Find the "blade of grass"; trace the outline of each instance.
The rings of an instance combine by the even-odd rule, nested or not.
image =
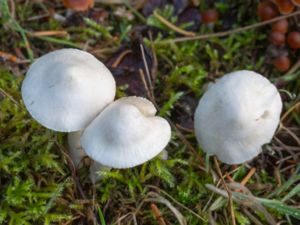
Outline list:
[[[105,219],[103,214],[100,208],[98,210],[98,214],[100,219],[101,225],[106,225]]]

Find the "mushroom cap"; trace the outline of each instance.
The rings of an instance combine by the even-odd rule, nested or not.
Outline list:
[[[94,3],[94,0],[62,0],[63,3],[65,7],[72,9],[76,11],[84,11],[88,10],[88,9],[93,7]]]
[[[228,164],[240,164],[253,158],[261,152],[261,146],[266,143],[270,142],[274,134],[279,123],[282,106],[282,102],[279,94],[275,86],[267,79],[261,75],[251,71],[243,70],[228,74],[216,81],[215,83],[210,85],[208,89],[200,100],[195,113],[195,129],[197,140],[205,152],[216,155],[222,161]]]
[[[85,129],[81,137],[81,143],[87,154],[94,160],[106,166],[117,168],[130,168],[141,164],[151,159],[161,152],[165,148],[169,141],[171,136],[171,131],[169,123],[163,118],[155,116],[156,110],[153,104],[145,98],[137,97],[125,97],[114,102],[104,109],[102,113],[98,115],[96,119]]]
[[[99,113],[107,105],[112,102],[115,96],[116,88],[115,80],[109,70],[98,60],[92,55],[84,51],[73,49],[60,49],[47,54],[37,59],[30,67],[22,84],[22,97],[25,105],[31,116],[44,126],[53,130],[65,132],[77,131],[86,127]]]

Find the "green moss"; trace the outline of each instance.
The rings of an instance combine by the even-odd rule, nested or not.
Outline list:
[[[55,201],[60,198],[65,188],[71,185],[71,181],[65,182],[61,182],[68,176],[68,172],[57,148],[58,137],[53,133],[40,126],[30,118],[23,105],[20,99],[20,79],[17,79],[7,71],[0,69],[0,90],[1,95],[0,106],[0,163],[1,184],[0,195],[1,195],[0,204],[1,211],[0,220],[3,225],[5,220],[8,224],[24,224],[43,223],[47,221],[56,222],[70,219],[71,211],[64,206]]]

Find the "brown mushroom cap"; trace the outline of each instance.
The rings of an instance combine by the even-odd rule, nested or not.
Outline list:
[[[278,8],[280,13],[283,14],[287,14],[293,12],[295,8],[295,6],[292,2],[291,0],[275,0],[275,2]]]
[[[295,49],[296,49],[300,48],[300,32],[295,31],[291,31],[293,32],[288,33],[287,40],[287,44],[288,44],[290,48]]]
[[[272,24],[272,31],[274,31],[282,33],[287,33],[289,24],[288,23],[287,19],[284,19],[277,21]]]
[[[277,45],[283,45],[285,42],[285,36],[284,34],[279,32],[274,31],[269,34],[269,39],[272,44]]]
[[[281,72],[285,72],[286,71],[290,68],[290,64],[291,64],[290,60],[288,56],[280,56],[278,57],[273,60],[273,64],[277,69],[278,70]]]
[[[94,3],[94,0],[62,0],[63,3],[66,8],[69,8],[76,11],[84,11],[88,10],[88,9],[93,7]]]
[[[219,14],[217,10],[215,9],[210,9],[203,11],[201,14],[203,22],[207,24],[209,23],[213,23],[217,21],[219,17]]]
[[[276,7],[273,3],[268,1],[264,1],[259,3],[257,9],[257,14],[262,21],[270,20],[271,19],[277,16],[279,13]]]
[[[300,6],[300,0],[292,0],[292,3],[297,6]]]

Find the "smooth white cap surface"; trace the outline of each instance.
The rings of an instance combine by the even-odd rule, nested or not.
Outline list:
[[[96,117],[100,111],[114,99],[116,90],[116,86],[115,81],[112,75],[105,65],[98,60],[92,55],[87,52],[75,49],[60,49],[47,54],[39,58],[30,66],[22,85],[22,95],[25,106],[34,119],[46,127],[53,130],[66,132],[77,131],[86,127],[92,119]]]
[[[270,142],[275,132],[280,120],[280,115],[282,108],[282,102],[279,94],[275,86],[267,79],[261,75],[251,71],[243,70],[228,74],[224,76],[211,85],[200,100],[195,113],[195,131],[198,142],[205,152],[215,155],[223,162],[230,164],[238,164],[250,160],[260,153],[262,145]]]
[[[88,127],[84,131],[81,137],[81,143],[87,154],[94,160],[104,165],[115,168],[130,168],[141,164],[151,159],[161,152],[165,148],[169,141],[171,136],[171,131],[170,126],[166,120],[160,117],[155,116],[156,110],[153,104],[145,98],[137,97],[126,97],[118,100],[106,107]]]

